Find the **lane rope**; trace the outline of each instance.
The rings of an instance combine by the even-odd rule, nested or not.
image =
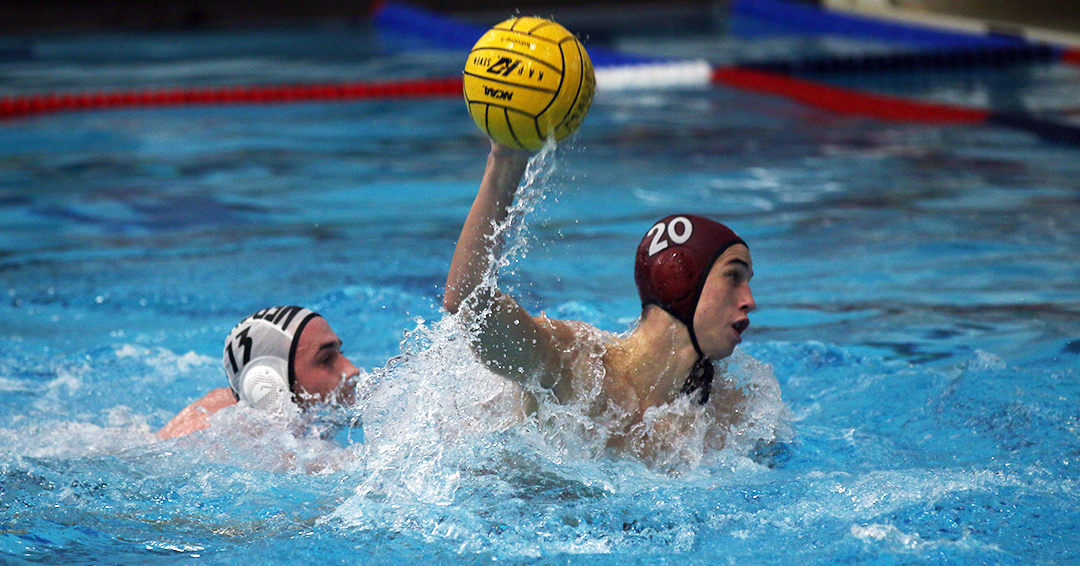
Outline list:
[[[0,118],[10,118],[73,110],[101,110],[118,108],[199,105],[317,101],[342,101],[381,98],[404,98],[461,95],[463,83],[459,77],[455,78],[351,83],[255,86],[103,92],[91,92],[7,97],[0,99]]]

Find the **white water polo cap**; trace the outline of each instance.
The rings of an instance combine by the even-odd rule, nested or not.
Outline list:
[[[280,306],[261,310],[247,317],[233,328],[226,340],[223,353],[223,364],[232,390],[237,399],[257,408],[268,411],[280,411],[287,402],[293,402],[295,380],[294,360],[301,333],[308,322],[320,315],[306,308],[295,306]]]

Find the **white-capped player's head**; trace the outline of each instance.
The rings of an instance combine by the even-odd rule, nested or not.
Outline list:
[[[226,340],[223,353],[223,364],[232,390],[237,399],[262,410],[279,412],[289,402],[304,407],[318,401],[327,401],[336,396],[336,400],[350,402],[352,394],[349,379],[360,372],[340,351],[341,341],[320,315],[306,308],[295,306],[281,306],[261,310],[244,319],[232,329]]]

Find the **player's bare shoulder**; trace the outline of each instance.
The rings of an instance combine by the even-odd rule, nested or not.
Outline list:
[[[553,390],[560,401],[567,402],[593,388],[604,372],[604,355],[611,335],[585,322],[548,318],[544,312],[533,318],[547,343],[543,364],[545,370],[542,375],[540,385]]]

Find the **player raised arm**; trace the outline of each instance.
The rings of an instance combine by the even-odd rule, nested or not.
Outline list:
[[[531,154],[493,142],[480,188],[463,227],[449,270],[443,304],[449,313],[460,313],[465,322],[476,329],[475,349],[480,358],[492,371],[519,381],[539,370],[544,387],[555,387],[563,372],[559,344],[574,337],[568,323],[529,315],[517,302],[494,287],[486,287],[484,281],[495,260],[497,240],[496,227],[506,220]]]
[[[467,217],[455,249],[445,288],[444,307],[451,313],[457,313],[467,298],[481,285],[494,259],[496,226],[505,221],[531,156],[528,151],[512,149],[493,141],[492,147],[478,193]],[[491,296],[477,296],[475,300],[480,311],[491,300]]]

